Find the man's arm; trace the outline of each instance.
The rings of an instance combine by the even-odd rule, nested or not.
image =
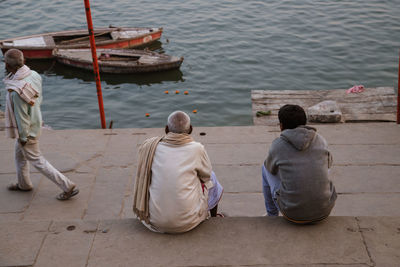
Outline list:
[[[333,158],[331,153],[330,152],[329,150],[328,153],[328,169],[330,169],[332,167],[333,163]]]
[[[327,153],[327,159],[328,169],[330,169],[332,167],[333,163],[333,157],[331,153],[328,148],[328,144],[324,137],[323,137],[320,135],[319,135],[323,142],[324,148],[326,149]]]
[[[264,161],[264,165],[267,170],[272,174],[275,175],[278,173],[278,169],[277,158],[274,152],[273,145],[275,144],[273,143],[270,148],[269,152],[268,153],[267,159]]]
[[[203,148],[200,154],[200,157],[199,166],[197,169],[197,174],[200,179],[203,183],[207,183],[210,180],[212,169],[211,161],[210,160],[207,153],[204,148]],[[210,188],[208,185],[207,188]]]
[[[28,136],[31,123],[30,122],[30,111],[31,107],[26,102],[22,100],[16,92],[11,92],[12,96],[13,106],[16,122],[18,127],[19,137],[20,142],[23,144],[27,142],[27,138]]]

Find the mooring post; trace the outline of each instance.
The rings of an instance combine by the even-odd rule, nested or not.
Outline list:
[[[96,84],[99,108],[101,123],[102,128],[105,129],[106,127],[106,123],[104,110],[102,92],[101,87],[101,83],[97,58],[95,39],[93,30],[93,26],[90,8],[90,5],[89,0],[84,0],[88,29],[90,39],[90,43],[92,55],[94,72]]]

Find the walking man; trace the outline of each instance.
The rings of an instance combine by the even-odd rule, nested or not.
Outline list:
[[[16,139],[15,148],[15,159],[17,178],[18,182],[9,185],[8,189],[14,191],[30,191],[33,187],[30,177],[28,161],[39,171],[61,188],[64,191],[58,195],[57,199],[62,200],[66,200],[79,193],[76,185],[51,165],[42,155],[39,148],[39,139],[41,131],[42,121],[40,107],[42,99],[42,80],[39,74],[24,64],[24,59],[23,54],[20,50],[14,49],[10,49],[4,54],[5,62],[5,67],[8,74],[4,80],[7,92],[6,99],[5,121],[6,125],[6,135],[11,138]]]
[[[279,109],[278,115],[281,131],[280,137],[274,140],[271,146],[267,157],[262,168],[262,175],[263,189],[266,209],[269,216],[278,216],[280,211],[285,218],[296,223],[310,223],[318,221],[328,217],[335,203],[337,196],[334,186],[328,177],[328,170],[332,165],[332,157],[327,148],[327,143],[323,137],[317,133],[315,128],[306,126],[306,115],[303,109],[297,105],[285,105]]]
[[[142,223],[152,231],[166,233],[179,233],[186,232],[194,228],[207,218],[209,214],[213,217],[217,216],[218,203],[221,198],[223,190],[212,170],[211,162],[202,144],[194,141],[190,135],[192,131],[192,127],[190,123],[190,117],[182,111],[176,111],[168,116],[168,123],[165,129],[166,135],[161,137],[154,137],[146,140],[140,148],[138,156],[138,166],[134,191],[134,212]]]

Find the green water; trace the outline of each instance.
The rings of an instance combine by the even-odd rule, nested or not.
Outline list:
[[[400,1],[390,1],[224,1],[196,0],[182,1],[93,1],[91,3],[94,26],[147,26],[164,28],[163,38],[152,47],[157,51],[186,58],[179,70],[147,75],[102,75],[103,96],[107,122],[114,120],[114,128],[141,127],[163,127],[168,113],[178,109],[189,112],[194,126],[252,125],[250,93],[252,89],[276,90],[289,89],[329,89],[348,88],[355,84],[362,84],[367,87],[386,86],[397,86],[397,68],[400,43]],[[100,127],[96,90],[92,73],[74,69],[50,62],[28,63],[43,75],[44,101],[42,107],[45,123],[56,129]],[[0,1],[0,39],[8,38],[44,32],[87,28],[83,1],[37,1]],[[0,90],[0,108],[4,111],[4,90]],[[173,92],[180,90],[180,94],[164,94],[166,90]],[[0,68],[4,68],[4,63],[0,62]],[[189,95],[182,94],[187,90]],[[195,108],[198,112],[193,114]]]

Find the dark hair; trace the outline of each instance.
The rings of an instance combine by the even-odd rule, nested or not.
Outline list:
[[[307,118],[304,109],[298,105],[286,104],[279,109],[278,115],[279,121],[282,125],[283,130],[288,129],[293,129],[301,125],[305,125],[307,121]]]

